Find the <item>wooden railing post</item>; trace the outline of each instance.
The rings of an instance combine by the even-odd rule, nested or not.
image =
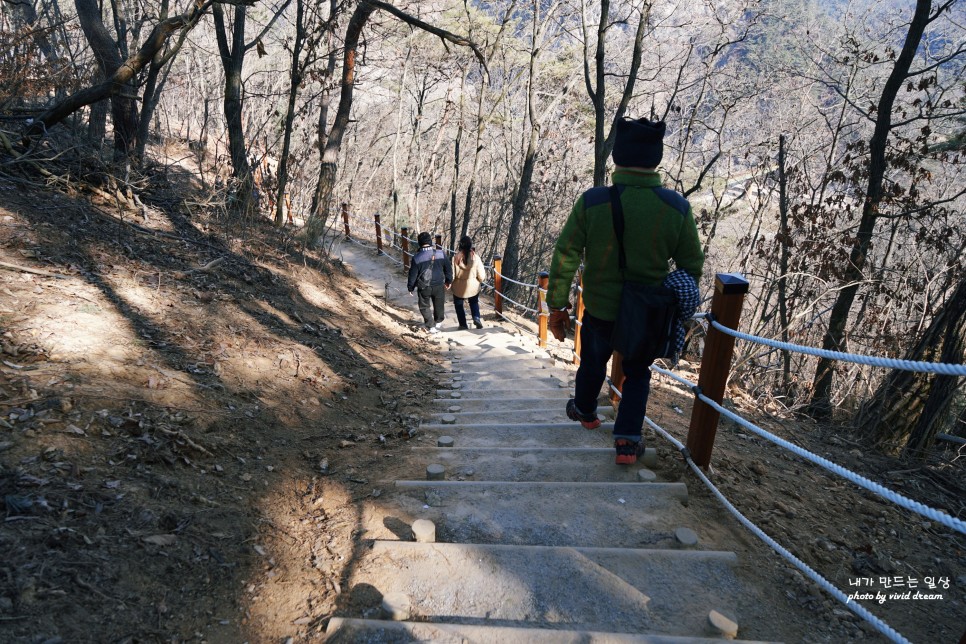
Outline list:
[[[735,338],[710,326],[708,331],[702,358],[698,387],[704,395],[720,404],[722,400],[731,367]],[[717,274],[711,308],[711,314],[720,324],[731,329],[738,329],[744,297],[749,288],[749,282],[740,274]],[[687,441],[687,447],[693,460],[698,466],[705,467],[709,465],[720,413],[701,400],[695,398]]]
[[[402,261],[404,269],[408,271],[410,265],[409,246],[409,240],[408,235],[409,231],[408,227],[403,227],[401,230]]]
[[[579,365],[580,360],[581,342],[581,334],[582,320],[584,312],[583,291],[583,270],[581,269],[579,273],[579,287],[577,293],[576,303],[574,351],[573,363]]]
[[[494,308],[498,314],[503,314],[503,304],[502,291],[503,287],[502,280],[502,255],[495,255],[493,260],[494,268]]]
[[[538,275],[538,329],[539,347],[547,347],[547,338],[549,314],[549,307],[547,303],[547,291],[549,284],[549,273],[545,271],[541,271]]]
[[[377,254],[382,255],[383,253],[383,242],[381,221],[381,217],[379,213],[374,214],[375,223]]]
[[[440,249],[441,250],[443,248],[442,243],[442,235],[440,234],[436,234],[435,237],[435,245],[436,249]]]
[[[344,224],[344,234],[347,239],[351,237],[350,232],[348,205],[344,201],[341,205],[342,216]]]

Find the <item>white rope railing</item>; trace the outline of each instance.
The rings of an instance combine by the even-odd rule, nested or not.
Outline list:
[[[847,595],[768,535],[740,512],[704,474],[691,458],[685,446],[679,441],[649,418],[644,421],[660,435],[673,444],[684,457],[687,464],[692,471],[736,519],[745,527],[832,596],[892,641],[901,644],[910,644],[908,640],[889,625],[856,602],[852,601]]]
[[[899,644],[911,644],[909,640],[857,602],[853,602],[847,595],[777,542],[742,514],[704,474],[691,458],[688,450],[683,444],[649,418],[645,416],[645,422],[664,438],[673,444],[683,456],[687,465],[699,478],[725,507],[744,526],[781,556],[792,564],[850,610],[869,623],[890,640]],[[667,376],[696,390],[697,386],[669,371],[652,365],[651,370]],[[609,388],[617,394],[618,398],[622,397],[621,391],[608,381]]]
[[[652,365],[651,370],[671,378],[691,389],[698,399],[707,404],[723,415],[763,438],[809,461],[862,487],[899,506],[917,513],[966,535],[966,523],[947,514],[901,495],[826,459],[810,452],[757,426],[722,406],[701,392],[697,385],[663,368]]]
[[[505,281],[522,286],[529,288],[538,288],[538,284],[530,284],[518,281],[508,277],[499,272],[495,272],[495,275],[499,275],[503,281]]]
[[[788,343],[743,333],[725,326],[713,319],[710,320],[711,325],[718,330],[733,337],[778,349],[786,350],[824,358],[866,365],[924,373],[930,373],[949,376],[966,376],[966,365],[936,363],[928,362],[874,357],[821,349]]]

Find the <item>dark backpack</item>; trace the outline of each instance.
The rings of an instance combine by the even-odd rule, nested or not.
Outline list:
[[[416,283],[417,288],[427,288],[431,286],[433,277],[435,258],[436,260],[436,250],[433,248],[432,253],[431,260],[422,267],[417,276]]]

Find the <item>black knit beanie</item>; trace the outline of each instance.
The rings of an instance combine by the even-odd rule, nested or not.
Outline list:
[[[645,118],[634,120],[625,117],[616,122],[616,135],[612,155],[615,165],[629,167],[656,168],[661,162],[663,155],[663,140],[666,130],[666,124],[662,121],[651,121]]]
[[[430,233],[425,231],[418,234],[417,242],[420,247],[424,246],[428,246],[432,245],[432,237]]]

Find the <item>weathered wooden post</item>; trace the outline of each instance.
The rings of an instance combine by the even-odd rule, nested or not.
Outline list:
[[[404,269],[408,271],[410,265],[409,246],[409,240],[408,235],[409,231],[408,227],[403,227],[401,230],[402,261]]]
[[[382,235],[381,216],[377,212],[374,216],[375,222],[376,236],[377,254],[382,255],[383,253],[383,239]]]
[[[731,367],[735,338],[710,326],[704,348],[698,385],[701,392],[716,403],[721,403]],[[716,274],[715,291],[712,299],[711,312],[714,320],[731,329],[738,329],[744,297],[749,288],[749,283],[741,274]],[[702,400],[696,399],[693,408],[687,441],[687,447],[694,462],[703,468],[709,465],[720,413]]]
[[[539,347],[547,347],[547,338],[549,314],[549,308],[547,302],[547,291],[549,284],[549,273],[545,271],[541,271],[538,275],[538,329]]]
[[[581,332],[582,320],[584,312],[583,291],[583,270],[581,267],[579,274],[576,308],[574,331],[575,335],[574,344],[574,352],[573,363],[579,365],[580,360],[581,342]]]
[[[292,213],[290,195],[287,191],[284,195],[284,200],[285,212],[287,219],[287,223],[294,225],[294,221]]]
[[[348,206],[346,202],[341,203],[341,208],[342,216],[344,224],[344,234],[347,239],[351,237],[350,232]]]
[[[502,291],[503,287],[502,280],[502,255],[495,255],[493,260],[494,266],[494,308],[498,314],[503,314],[503,304]]]

